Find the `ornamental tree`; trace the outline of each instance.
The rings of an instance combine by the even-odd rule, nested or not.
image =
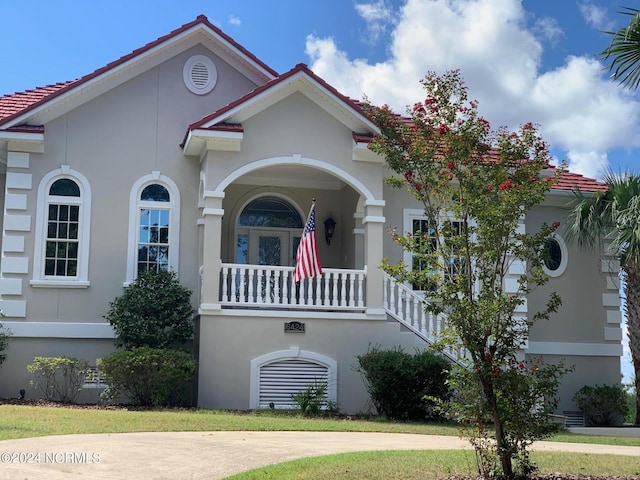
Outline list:
[[[543,311],[521,313],[527,294],[548,280],[542,268],[546,243],[559,224],[543,225],[539,231],[522,232],[522,218],[531,208],[539,204],[558,179],[561,169],[548,169],[548,149],[534,125],[526,123],[513,133],[504,128],[492,130],[488,121],[478,114],[476,102],[467,100],[467,90],[458,70],[440,76],[430,72],[422,82],[427,97],[408,110],[409,118],[399,117],[387,107],[364,106],[381,131],[371,142],[370,149],[384,156],[393,175],[387,181],[391,186],[406,189],[423,205],[426,221],[419,232],[392,232],[394,241],[413,254],[413,265],[383,263],[383,269],[400,281],[409,283],[425,291],[430,300],[426,305],[427,311],[447,318],[449,329],[444,342],[459,342],[468,353],[463,368],[455,370],[451,382],[458,389],[459,403],[450,405],[449,413],[465,425],[465,432],[476,449],[479,473],[487,477],[511,479],[534,470],[526,449],[533,441],[550,435],[552,428],[546,414],[554,410],[554,398],[563,366],[524,362],[522,348],[527,338],[528,324],[549,317],[561,304],[558,294],[551,294]],[[515,261],[527,266],[510,292],[505,292],[505,281]]]

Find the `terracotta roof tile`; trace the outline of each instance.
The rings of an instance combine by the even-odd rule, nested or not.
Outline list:
[[[606,184],[597,180],[575,173],[567,171],[563,171],[560,177],[559,183],[554,186],[554,190],[572,191],[579,190],[583,192],[595,192],[608,190]]]
[[[0,122],[4,119],[18,113],[39,102],[57,92],[77,82],[76,80],[65,82],[36,88],[22,92],[18,92],[0,97]]]

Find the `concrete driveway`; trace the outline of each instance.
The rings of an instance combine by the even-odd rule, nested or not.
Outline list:
[[[336,432],[186,432],[64,435],[0,441],[0,479],[50,480],[69,479],[142,479],[146,480],[165,479],[218,479],[250,469],[299,458],[346,452],[379,450],[468,449],[469,443],[456,437],[403,434]],[[539,442],[535,448],[542,450],[561,450],[574,452],[619,454],[640,456],[640,447],[632,447],[546,442]]]

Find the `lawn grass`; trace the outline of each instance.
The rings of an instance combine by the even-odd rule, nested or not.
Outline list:
[[[459,436],[459,431],[456,425],[439,423],[426,424],[383,421],[378,419],[366,420],[348,417],[324,418],[310,418],[296,414],[266,411],[244,412],[234,412],[200,409],[176,410],[157,410],[93,409],[0,404],[0,440],[63,434],[135,432],[154,431],[339,431],[405,433],[436,435]],[[564,433],[553,437],[552,441],[640,446],[640,438],[628,437],[610,437]]]
[[[111,410],[11,405],[0,405],[0,440],[62,434],[135,432],[154,431],[342,431],[404,433],[450,435],[459,435],[456,425],[389,422],[338,418],[311,418],[295,414],[272,413],[267,411],[246,413],[199,409],[193,410],[131,410],[117,409]]]
[[[198,409],[176,410],[156,410],[98,409],[0,404],[0,440],[50,435],[160,431],[332,431],[403,433],[460,436],[456,425],[437,423],[429,424],[393,422],[376,419],[357,419],[348,417],[324,418],[310,418],[298,414],[266,411],[238,412]],[[363,479],[441,479],[453,475],[469,475],[475,473],[474,451],[452,450],[448,451],[409,451],[363,452],[308,458],[262,468],[233,477],[242,480],[257,478],[292,479],[323,479],[328,478]],[[552,452],[533,452],[531,456],[542,472],[581,473],[593,475],[640,475],[640,460],[631,456],[602,455]],[[640,438],[581,435],[563,433],[549,440],[567,442],[640,446]]]
[[[454,475],[476,475],[474,452],[466,450],[392,451],[361,452],[306,458],[256,469],[230,477],[226,480],[276,479],[281,480],[323,480],[327,478],[336,478],[352,480],[381,479],[416,480],[421,479],[442,479]],[[585,454],[569,454],[562,452],[532,452],[532,459],[539,466],[541,473],[564,473],[592,475],[640,475],[640,463],[637,458],[629,456]]]

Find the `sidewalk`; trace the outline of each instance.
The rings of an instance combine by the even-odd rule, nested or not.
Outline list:
[[[456,437],[406,434],[344,432],[184,432],[152,433],[139,433],[67,435],[0,441],[0,479],[49,479],[54,480],[83,479],[111,479],[218,479],[250,469],[304,457],[325,455],[346,452],[378,450],[453,449],[470,449],[469,443]],[[536,449],[640,456],[640,447],[630,447],[550,442],[538,442]]]

